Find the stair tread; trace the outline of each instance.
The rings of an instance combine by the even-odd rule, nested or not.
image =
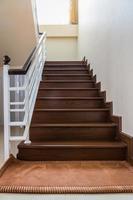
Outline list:
[[[49,63],[45,64],[44,68],[48,66],[88,66],[86,64],[78,63],[62,63],[52,64],[50,63],[48,64]]]
[[[70,61],[66,60],[61,60],[53,61],[55,60],[51,61],[53,60],[49,61],[51,60],[47,61],[46,60],[45,64],[54,63],[52,64],[59,63],[70,63],[68,64],[73,63],[81,63],[82,65],[83,61],[79,60],[68,60]]]
[[[27,148],[43,148],[47,147],[54,148],[56,147],[61,148],[71,147],[76,148],[123,148],[127,147],[126,143],[125,143],[121,141],[46,141],[44,142],[33,142],[29,144],[24,144],[24,142],[21,142],[19,145],[19,147],[24,148],[22,147]]]
[[[115,127],[118,125],[115,123],[83,123],[79,124],[81,123],[75,124],[77,123],[71,123],[57,124],[39,124],[35,123],[37,124],[32,124],[31,127]]]
[[[88,71],[88,72],[90,71],[86,68],[87,69],[83,68],[85,69],[81,69],[81,67],[76,67],[78,68],[74,67],[76,68],[67,68],[61,67],[63,68],[57,68],[59,67],[54,68],[50,67],[52,68],[46,69],[44,67],[44,71]]]
[[[40,87],[39,90],[99,90],[99,88],[46,88]]]
[[[57,113],[57,111],[61,112],[68,111],[76,111],[74,112],[78,111],[76,112],[81,111],[87,112],[90,111],[108,111],[111,109],[107,108],[92,108],[88,109],[35,109],[35,111],[56,111]]]
[[[92,76],[88,74],[45,74],[44,72],[43,76],[80,76],[78,77],[83,76]]]
[[[53,100],[102,100],[105,98],[103,97],[37,97],[37,100],[48,100],[46,99]]]
[[[91,80],[44,80],[40,82],[44,83],[42,82],[47,83],[54,83],[52,82],[57,83],[63,83],[61,82],[70,83],[78,83],[76,82],[81,83],[89,83],[87,82],[91,83],[89,82],[95,82],[93,79]]]

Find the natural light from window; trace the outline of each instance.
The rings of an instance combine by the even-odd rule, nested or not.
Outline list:
[[[38,21],[39,25],[55,25],[70,24],[70,0],[36,0],[37,8]]]

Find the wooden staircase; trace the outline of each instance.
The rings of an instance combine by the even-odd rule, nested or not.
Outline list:
[[[45,160],[118,160],[125,160],[127,155],[127,145],[120,140],[121,128],[121,119],[112,115],[112,102],[106,102],[106,93],[101,91],[101,84],[96,82],[96,76],[93,75],[93,70],[90,70],[90,66],[85,62],[76,61],[60,62],[52,62],[52,61],[45,64],[41,83],[39,89],[30,129],[30,136],[31,144],[26,144],[22,141],[18,146],[19,151],[17,155],[18,159],[30,161]]]

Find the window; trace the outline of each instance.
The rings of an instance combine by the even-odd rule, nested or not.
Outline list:
[[[36,0],[37,8],[37,13],[39,25],[56,25],[67,24],[77,24],[78,22],[78,0]]]
[[[69,24],[70,22],[70,0],[36,0],[37,4],[37,6],[38,20],[40,25],[46,25],[65,24]]]

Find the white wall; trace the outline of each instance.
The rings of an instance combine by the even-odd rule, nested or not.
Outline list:
[[[98,80],[101,80],[103,88],[107,90],[107,94],[108,100],[113,100],[114,106],[114,114],[121,115],[123,118],[123,131],[133,136],[133,1],[131,0],[79,0],[79,57],[86,55],[89,59],[93,68],[95,73],[97,74]]]

